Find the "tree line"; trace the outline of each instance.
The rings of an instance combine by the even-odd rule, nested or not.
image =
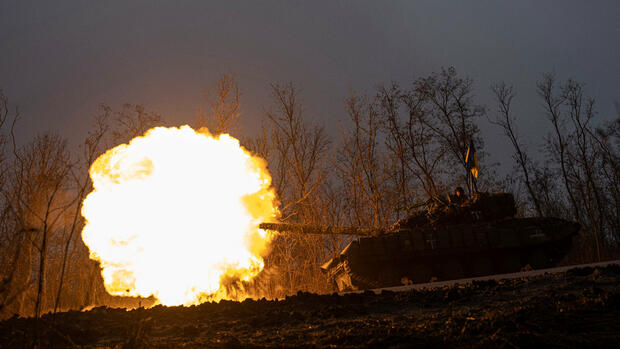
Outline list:
[[[204,105],[191,125],[195,128],[206,127],[214,134],[227,132],[239,138],[247,149],[266,159],[280,205],[281,222],[385,228],[418,210],[415,204],[451,191],[457,186],[466,187],[468,170],[464,162],[470,141],[476,145],[481,167],[478,189],[482,191],[509,191],[515,195],[521,216],[553,216],[578,221],[583,227],[565,263],[595,261],[619,256],[620,223],[620,115],[611,121],[597,121],[596,100],[587,94],[584,84],[573,80],[559,81],[552,74],[544,74],[536,85],[540,104],[540,116],[549,129],[540,148],[531,148],[519,132],[521,116],[514,113],[513,103],[518,94],[504,81],[491,86],[496,104],[490,108],[477,102],[472,78],[460,76],[452,67],[411,80],[406,86],[392,82],[362,91],[352,91],[343,104],[344,121],[336,136],[306,114],[302,90],[294,83],[270,84],[271,96],[263,112],[262,127],[251,135],[240,133],[243,107],[240,90],[233,74],[223,74],[204,97]],[[140,105],[125,105],[118,111],[102,104],[90,130],[77,149],[70,149],[66,139],[52,133],[42,133],[21,145],[14,135],[20,119],[19,109],[12,107],[4,93],[0,93],[0,209],[0,316],[4,318],[16,314],[39,317],[43,313],[101,305],[127,304],[130,300],[110,296],[104,291],[98,264],[88,259],[88,251],[81,240],[82,218],[80,214],[81,203],[91,189],[88,167],[104,150],[140,135],[153,126],[165,125],[164,118]],[[351,240],[341,236],[278,234],[266,259],[266,269],[254,283],[256,296],[279,297],[299,291],[333,292],[319,266],[337,253]],[[488,120],[501,130],[512,147],[512,169],[502,169],[489,162],[479,125]],[[501,169],[508,175],[497,175]]]

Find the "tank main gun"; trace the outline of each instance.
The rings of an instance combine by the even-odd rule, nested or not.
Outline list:
[[[451,223],[471,223],[481,220],[487,221],[509,217],[513,217],[516,212],[515,203],[512,194],[498,193],[491,195],[487,193],[477,193],[472,199],[460,204],[453,204],[436,196],[416,206],[428,206],[427,210],[418,211],[409,217],[400,220],[390,227],[386,228],[317,225],[309,224],[277,223],[260,223],[259,229],[299,234],[342,235],[365,237],[375,237],[396,232],[403,229],[407,230],[425,228],[432,228],[436,222]]]
[[[261,223],[259,226],[260,229],[281,232],[286,232],[302,234],[326,234],[339,235],[362,236],[377,236],[387,232],[384,230],[375,228],[353,227],[342,227],[304,224],[276,223]]]

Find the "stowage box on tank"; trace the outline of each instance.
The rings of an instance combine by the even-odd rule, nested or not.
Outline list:
[[[330,233],[356,235],[361,236],[352,242],[336,257],[324,264],[322,268],[340,291],[355,290],[395,286],[414,283],[423,283],[432,280],[446,280],[505,273],[516,272],[529,265],[533,269],[552,267],[569,251],[573,236],[581,229],[578,224],[561,219],[548,217],[534,218],[513,218],[516,212],[513,195],[505,193],[478,193],[470,200],[460,205],[450,205],[440,206],[426,212],[421,212],[398,222],[385,231],[372,229],[325,227],[317,229],[307,226],[296,226],[260,225],[264,229],[310,233]]]

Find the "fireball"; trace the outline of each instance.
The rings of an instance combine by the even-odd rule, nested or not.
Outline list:
[[[269,242],[269,235],[258,227],[259,223],[273,220],[277,212],[274,193],[265,162],[246,151],[235,138],[225,134],[214,137],[203,129],[198,133],[188,126],[176,128],[155,127],[144,135],[107,151],[92,164],[89,173],[93,183],[93,190],[83,202],[82,214],[86,222],[81,235],[90,252],[90,257],[100,262],[105,288],[112,295],[155,297],[164,305],[195,305],[207,296],[226,297],[219,282],[226,276],[248,281],[263,269],[263,257]]]

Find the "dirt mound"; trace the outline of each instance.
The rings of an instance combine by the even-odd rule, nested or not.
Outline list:
[[[573,269],[567,272],[520,279],[475,282],[471,284],[421,291],[348,294],[343,296],[300,293],[280,301],[248,300],[241,302],[225,301],[190,307],[157,307],[130,311],[100,307],[87,312],[69,312],[45,316],[37,323],[39,347],[66,347],[70,346],[128,348],[217,347],[225,348],[312,347],[391,347],[395,348],[416,346],[487,347],[531,347],[541,345],[552,347],[611,346],[620,342],[620,266]],[[33,344],[35,324],[33,319],[14,318],[0,323],[0,348],[20,348]]]

